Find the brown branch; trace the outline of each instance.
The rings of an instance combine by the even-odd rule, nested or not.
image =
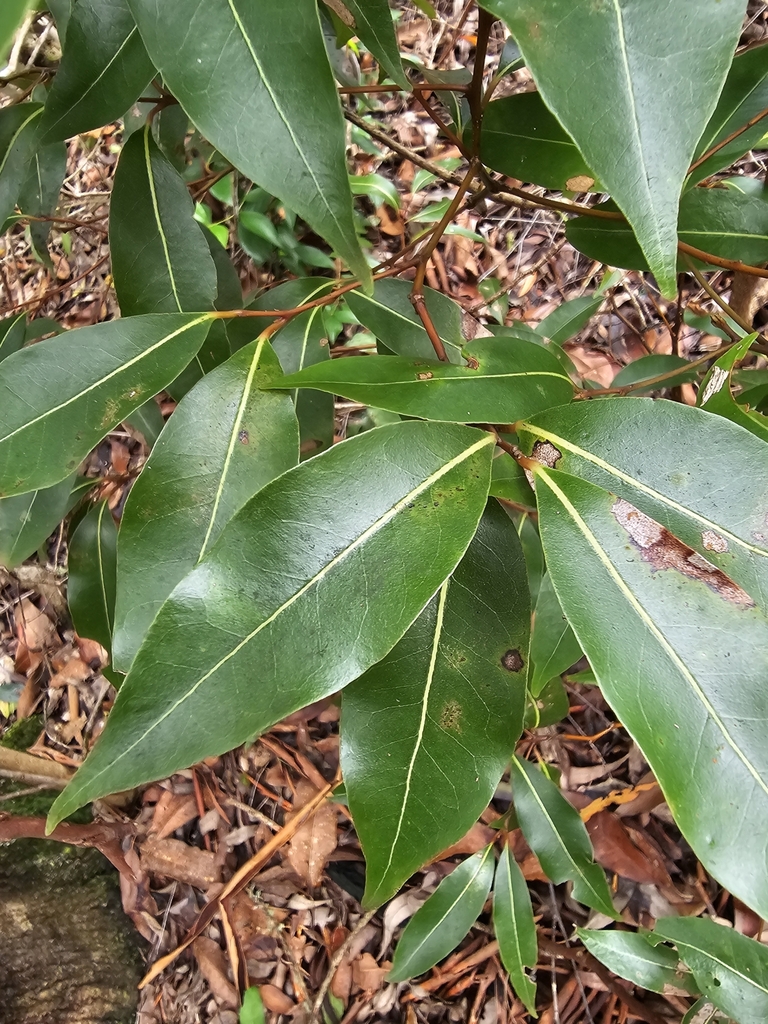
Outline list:
[[[689,167],[688,174],[692,173],[712,156],[729,144],[768,115],[768,107],[752,118],[744,125],[729,135],[720,142],[709,149]]]
[[[472,152],[474,156],[478,156],[480,148],[480,136],[484,109],[483,104],[483,83],[485,68],[485,62],[490,34],[496,18],[483,8],[478,8],[478,20],[477,41],[473,74],[467,96],[472,119],[473,135]]]
[[[44,818],[29,817],[13,815],[0,815],[0,842],[8,842],[23,838],[48,839],[81,847],[95,847],[126,877],[133,877],[133,872],[128,865],[123,854],[121,843],[124,838],[134,834],[134,826],[126,824],[97,822],[87,825],[67,823],[60,823],[50,834],[46,835]]]
[[[394,152],[413,163],[417,166],[432,173],[438,178],[449,184],[460,185],[462,180],[461,176],[447,171],[443,168],[393,139],[384,132],[349,110],[344,109],[345,118],[367,133],[370,137],[386,146]]]
[[[425,97],[418,92],[414,94],[415,98],[419,104],[438,128],[441,133],[468,159],[472,156],[468,151],[463,141],[439,116],[429,104]]]
[[[395,85],[363,85],[339,87],[337,91],[342,95],[351,95],[373,93],[391,93],[416,91],[452,91],[464,93],[469,90],[469,85],[450,84],[411,83],[408,89]]]
[[[716,359],[731,349],[736,342],[731,342],[690,362],[685,366],[679,366],[674,369],[629,385],[618,387],[583,390],[576,394],[576,399],[590,399],[594,397],[602,397],[608,395],[626,395],[636,390],[648,388],[650,386],[661,383],[672,378],[689,369],[695,368],[711,360]]]
[[[684,242],[678,240],[678,250],[683,253],[710,265],[721,267],[728,270],[742,272],[757,277],[768,278],[768,269],[760,268],[745,264],[738,261],[725,259],[703,251]]]

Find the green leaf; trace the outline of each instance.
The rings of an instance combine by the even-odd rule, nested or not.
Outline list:
[[[41,129],[44,142],[60,141],[75,135],[98,128],[122,116],[147,87],[156,71],[146,52],[129,7],[127,0],[77,0],[68,23],[63,56],[47,98]]]
[[[393,182],[379,174],[372,173],[368,174],[350,176],[350,185],[354,195],[366,195],[376,207],[386,203],[395,210],[400,210],[400,199],[398,191]]]
[[[405,281],[386,279],[376,282],[372,296],[368,296],[359,291],[352,291],[346,295],[347,304],[360,322],[372,332],[375,337],[394,353],[403,357],[434,359],[435,351],[423,326],[408,297],[412,290],[412,284]],[[424,288],[426,306],[451,362],[455,364],[461,363],[461,349],[465,343],[462,331],[462,312],[457,303],[433,289]]]
[[[486,108],[482,124],[480,154],[483,163],[505,175],[554,190],[583,192],[601,190],[575,143],[548,108],[538,92],[526,92],[513,95],[491,102]]]
[[[527,705],[524,723],[525,729],[537,729],[552,725],[563,720],[569,714],[570,706],[568,694],[560,676],[554,676],[542,685],[535,697],[530,697]]]
[[[115,602],[118,533],[107,502],[102,502],[89,511],[79,523],[70,539],[68,551],[68,602],[74,625],[79,636],[97,641],[110,653],[112,646],[112,636]]]
[[[167,385],[201,346],[210,323],[210,316],[153,315],[119,320],[75,330],[25,348],[0,363],[0,497],[46,487],[69,476],[99,440],[149,398]]]
[[[21,25],[28,9],[31,5],[31,0],[4,0],[4,4],[0,10],[0,64],[5,65],[6,58],[16,32]]]
[[[621,495],[735,580],[768,612],[768,544],[764,516],[768,503],[768,451],[764,443],[741,428],[699,410],[664,400],[615,398],[552,410],[517,428],[526,453],[530,453],[535,440],[550,441],[557,451],[557,469],[579,476]],[[722,481],[728,481],[727,493],[722,491]]]
[[[734,58],[716,108],[697,145],[694,154],[694,161],[742,127],[768,107],[768,47],[764,44],[746,50]],[[758,145],[768,129],[768,121],[762,119],[706,160],[689,178],[689,184],[694,184],[729,166],[747,152]]]
[[[592,930],[577,928],[577,934],[589,952],[616,975],[644,988],[661,994],[680,989],[696,995],[696,988],[689,973],[681,967],[677,953],[665,946],[652,943],[647,934],[621,930]]]
[[[538,858],[547,877],[556,885],[570,879],[573,883],[573,895],[579,901],[611,917],[616,918],[604,872],[594,861],[591,843],[585,827],[578,813],[546,776],[528,761],[514,757],[512,761],[511,777],[514,807],[520,827],[529,845]]]
[[[67,510],[74,477],[70,476],[54,486],[33,492],[0,499],[0,565],[9,569],[14,568],[35,552],[57,527]]]
[[[34,217],[39,216],[51,216],[55,213],[66,172],[67,153],[65,145],[61,142],[54,142],[40,147],[34,154],[25,180],[22,185],[17,204],[22,214]],[[30,234],[34,247],[40,255],[50,263],[47,251],[47,243],[51,228],[50,221],[36,221],[32,220],[29,225]]]
[[[99,742],[52,810],[52,824],[101,794],[127,789],[237,746],[292,712],[345,686],[390,651],[463,555],[476,528],[488,493],[493,436],[465,426],[408,422],[373,430],[351,439],[283,474],[258,492],[228,523],[210,554],[176,588],[161,609],[135,659]]]
[[[424,973],[451,952],[468,933],[482,910],[490,890],[494,875],[493,845],[467,859],[440,883],[435,891],[413,916],[404,930],[395,950],[392,967],[387,977],[389,982],[402,982]]]
[[[530,485],[521,466],[509,455],[499,449],[494,455],[491,489],[491,495],[528,507],[533,508],[535,499]]]
[[[495,502],[488,505],[477,532],[462,561],[401,640],[385,658],[345,690],[342,703],[341,764],[350,807],[366,860],[365,906],[377,906],[389,899],[418,868],[465,835],[488,805],[506,767],[522,729],[530,624],[530,607],[524,558],[513,524]]]
[[[573,394],[573,385],[563,373],[555,357],[543,347],[526,342],[485,338],[464,346],[465,366],[408,359],[397,356],[378,356],[340,359],[313,366],[274,382],[271,387],[311,387],[379,408],[406,415],[459,422],[508,423],[542,409],[568,402]]]
[[[164,427],[164,420],[160,408],[155,399],[151,398],[127,417],[126,421],[129,425],[142,434],[148,448],[152,449]]]
[[[540,528],[549,571],[560,602],[611,706],[649,762],[678,825],[706,869],[733,893],[763,914],[768,910],[768,880],[765,873],[765,838],[753,821],[768,810],[768,757],[759,722],[765,718],[764,680],[768,669],[768,619],[732,580],[624,498],[565,473],[542,468],[536,473]],[[744,520],[748,511],[730,492],[724,504]],[[583,579],[590,579],[590,600],[584,602]],[[711,460],[709,481],[718,480]],[[732,484],[736,468],[731,465],[727,479]],[[710,484],[715,500],[722,486]],[[659,446],[654,445],[653,458],[660,462]],[[673,441],[679,446],[685,440],[678,434]]]
[[[265,1024],[266,1020],[264,1010],[263,1002],[261,997],[259,988],[255,986],[250,986],[244,991],[239,1016],[239,1024]]]
[[[677,212],[681,189],[697,143],[714,110],[733,56],[744,15],[744,0],[724,0],[697,6],[697,17],[692,20],[689,0],[614,0],[610,2],[573,4],[570,0],[483,0],[483,6],[506,21],[545,101],[581,151],[586,162],[628,218],[664,295],[672,298],[676,293]]]
[[[510,854],[509,847],[505,845],[500,856],[495,875],[493,905],[493,922],[502,962],[509,975],[513,989],[533,1017],[537,1017],[535,1004],[536,996],[536,986],[525,970],[536,966],[538,951],[536,931],[528,888],[518,864]]]
[[[657,921],[653,935],[675,943],[681,957],[690,968],[701,991],[715,1006],[742,1024],[763,1024],[768,1017],[768,949],[761,943],[708,919],[687,917],[683,918],[663,918]]]
[[[531,660],[534,665],[529,686],[532,696],[537,697],[550,679],[563,673],[581,657],[581,648],[570,627],[557,598],[550,576],[546,574],[542,579],[536,604],[532,634],[531,649]]]
[[[733,398],[731,386],[734,364],[743,359],[756,339],[758,334],[753,333],[745,337],[715,362],[702,383],[697,396],[697,406],[740,425],[764,441],[768,441],[768,419],[760,413],[748,411]]]
[[[697,376],[697,367],[691,368],[688,360],[681,356],[656,354],[641,357],[625,366],[617,373],[612,382],[612,387],[622,387],[638,384],[645,380],[651,380],[656,377],[676,369],[680,368],[681,372],[669,377],[663,381],[651,384],[646,388],[634,388],[633,393],[638,394],[675,386],[695,380]]]
[[[327,58],[315,0],[297,0],[287,5],[265,0],[209,0],[191,10],[185,0],[129,0],[146,45],[168,85],[204,136],[240,171],[287,204],[329,242],[366,286],[370,283],[370,270],[357,242],[345,158],[345,131],[339,101]]]
[[[120,530],[117,610],[115,622],[114,663],[119,672],[127,672],[160,606],[177,585],[205,556],[235,512],[265,484],[298,462],[298,429],[291,402],[286,395],[260,391],[257,385],[280,372],[277,360],[266,341],[255,341],[206,376],[186,395],[171,416],[127,500]]]
[[[0,362],[20,349],[24,345],[27,322],[24,312],[7,317],[0,322]]]
[[[562,303],[536,327],[536,333],[556,344],[560,345],[574,337],[589,321],[597,312],[605,300],[604,294],[594,296],[582,296]]]
[[[749,195],[732,189],[716,188],[697,188],[685,193],[680,205],[679,238],[683,242],[719,257],[761,266],[768,259],[768,202],[761,196]],[[566,228],[566,235],[571,244],[590,257],[610,265],[647,271],[649,265],[629,225],[623,221],[580,216],[570,221]],[[688,270],[688,263],[681,257],[678,268],[682,271]]]
[[[27,174],[29,166],[38,145],[40,120],[43,109],[42,105],[37,103],[21,103],[0,109],[0,226],[12,214]]]
[[[376,59],[391,80],[406,89],[410,87],[401,62],[398,42],[395,32],[390,8],[387,0],[341,0],[353,17],[350,27]]]

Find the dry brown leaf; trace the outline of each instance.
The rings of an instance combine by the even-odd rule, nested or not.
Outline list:
[[[220,880],[220,869],[216,864],[214,854],[208,851],[201,850],[174,839],[161,839],[150,837],[140,847],[142,866],[145,871],[192,885],[204,891],[212,884]]]
[[[25,597],[15,609],[15,627],[18,640],[24,643],[29,652],[40,652],[53,643],[56,637],[56,630],[52,621],[35,605]]]
[[[300,827],[288,845],[285,856],[293,869],[310,887],[315,888],[320,884],[324,870],[331,853],[336,849],[337,839],[337,811],[332,805],[325,802],[320,806],[312,817]],[[318,791],[311,783],[305,780],[300,780],[296,788],[294,811],[298,811],[314,797]]]
[[[89,665],[82,661],[80,657],[76,655],[71,657],[62,665],[61,669],[52,676],[49,685],[53,688],[57,688],[84,682],[92,676],[93,672]]]
[[[239,1001],[235,987],[227,976],[227,964],[225,955],[216,942],[206,936],[199,936],[192,944],[192,950],[197,960],[202,974],[210,987],[211,991],[219,1006],[230,1009],[236,1009]]]
[[[477,821],[472,827],[460,840],[431,860],[429,863],[435,863],[452,856],[461,854],[471,855],[486,847],[496,839],[497,832]]]
[[[352,965],[352,975],[355,986],[365,994],[367,1000],[384,986],[388,968],[380,967],[370,953],[364,952]]]
[[[259,987],[260,994],[265,1008],[270,1011],[281,1014],[290,1014],[295,1008],[295,1003],[287,994],[273,984],[267,983]]]
[[[672,881],[660,855],[648,841],[643,844],[645,848],[641,850],[636,841],[640,836],[638,832],[628,830],[616,815],[608,811],[601,811],[595,815],[585,824],[593,846],[595,859],[604,868],[640,884],[653,884],[663,887],[672,886]]]
[[[151,833],[162,839],[168,836],[177,829],[182,827],[198,815],[197,803],[193,794],[182,795],[166,791],[158,802],[155,811],[151,827]]]

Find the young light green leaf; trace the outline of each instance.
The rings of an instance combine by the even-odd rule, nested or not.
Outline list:
[[[603,869],[594,862],[591,843],[585,827],[577,811],[561,794],[555,785],[536,767],[526,760],[514,757],[512,761],[511,779],[515,812],[522,831],[529,845],[538,858],[547,877],[556,884],[569,880],[573,882],[573,895],[577,900],[611,917],[616,917]]]
[[[0,498],[49,486],[69,476],[98,441],[150,397],[166,386],[181,371],[203,342],[210,323],[210,315],[163,315],[128,318],[75,330],[20,350],[0,364]]]
[[[368,296],[358,290],[347,293],[346,300],[353,313],[391,352],[404,357],[434,359],[435,351],[423,326],[408,297],[413,288],[409,282],[391,279],[376,282],[372,296]],[[425,302],[438,334],[445,346],[450,362],[461,365],[461,350],[465,342],[462,332],[462,312],[457,303],[433,289],[424,288]]]
[[[57,527],[67,510],[74,477],[70,476],[56,485],[44,489],[10,497],[0,498],[0,565],[8,569],[14,568],[35,552]]]
[[[239,1024],[265,1024],[266,1019],[262,1000],[259,988],[256,986],[250,986],[244,991],[239,1016]]]
[[[493,101],[486,108],[482,123],[480,155],[484,163],[508,176],[556,190],[585,192],[601,190],[575,143],[548,108],[538,92],[524,92]]]
[[[527,974],[526,969],[535,967],[538,957],[536,929],[527,884],[517,863],[505,844],[498,862],[494,884],[493,909],[493,922],[502,962],[509,975],[513,989],[533,1017],[537,1017],[535,1004],[536,996],[536,985]]]
[[[27,324],[25,312],[7,317],[0,322],[0,362],[23,347]]]
[[[731,389],[732,375],[735,364],[745,357],[758,335],[754,333],[745,337],[715,362],[702,383],[697,396],[697,405],[707,411],[723,417],[743,427],[764,441],[768,441],[768,419],[760,413],[748,411],[734,399]]]
[[[341,0],[353,18],[349,26],[373,55],[391,80],[407,90],[409,86],[400,57],[399,48],[388,0]]]
[[[768,913],[768,881],[765,874],[765,837],[752,822],[768,810],[768,758],[760,724],[768,721],[764,682],[768,668],[768,620],[746,592],[715,566],[625,499],[569,474],[542,468],[536,474],[541,536],[554,588],[608,701],[645,756],[661,786],[677,824],[706,869],[728,889],[762,914]],[[726,504],[744,520],[746,510],[729,496]],[[584,602],[580,579],[590,579],[590,602]],[[693,493],[692,474],[686,474],[686,487]],[[661,461],[658,445],[652,455],[658,466]],[[684,443],[679,433],[673,442]]]
[[[39,141],[39,128],[43,107],[38,103],[23,103],[0,108],[0,226],[13,211],[28,172],[29,166]]]
[[[542,580],[535,609],[531,646],[532,673],[529,685],[532,696],[538,697],[545,685],[554,677],[564,672],[581,657],[581,648],[570,627],[557,598],[550,576],[546,574]]]
[[[424,973],[451,952],[468,933],[482,910],[490,890],[494,875],[493,845],[467,859],[440,883],[435,891],[413,916],[404,930],[395,950],[392,967],[387,977],[390,982],[405,981]]]
[[[465,365],[406,359],[398,356],[382,356],[337,360],[312,366],[274,382],[270,387],[311,387],[392,412],[411,416],[460,422],[508,423],[542,409],[569,402],[573,395],[573,386],[554,356],[541,346],[518,340],[485,338],[464,346]]]
[[[234,513],[266,483],[298,463],[298,428],[290,399],[282,394],[260,391],[259,384],[279,373],[279,364],[267,341],[254,341],[200,381],[182,400],[170,418],[128,498],[121,523],[117,607],[115,620],[114,663],[119,672],[127,672],[160,606],[177,585],[204,557]]]
[[[694,160],[698,160],[704,154],[744,126],[768,107],[768,46],[762,45],[748,48],[734,58],[716,108],[695,149]],[[692,185],[729,166],[759,143],[768,130],[768,121],[761,119],[702,163],[689,177],[688,184]]]
[[[681,957],[691,969],[699,989],[716,1006],[741,1024],[763,1024],[768,1017],[768,949],[762,944],[716,922],[702,918],[663,918],[657,921],[653,935],[675,944]]]
[[[624,0],[574,4],[569,0],[483,0],[483,6],[504,19],[517,43],[545,101],[581,151],[586,162],[625,213],[665,296],[676,295],[677,229],[679,195],[697,143],[714,110],[733,56],[744,15],[744,0],[727,0],[698,6],[696,19],[692,20],[689,0],[645,0],[640,4]],[[601,116],[597,117],[588,97],[603,97]],[[649,57],[649,39],[654,43]]]
[[[366,859],[366,907],[382,904],[422,865],[461,838],[488,805],[522,730],[530,625],[530,610],[525,563],[514,526],[495,502],[490,504],[461,563],[388,656],[345,690],[342,703],[341,763],[351,811]]]
[[[79,523],[70,539],[68,551],[68,601],[74,625],[79,636],[97,641],[107,652],[111,651],[115,604],[117,547],[118,535],[115,523],[106,500],[90,510]]]
[[[63,57],[46,101],[41,130],[43,142],[61,141],[75,135],[98,128],[121,116],[142,93],[155,74],[155,69],[146,52],[129,7],[127,0],[78,0],[68,21]]]
[[[229,522],[208,556],[180,583],[161,608],[135,660],[97,745],[52,810],[51,825],[91,799],[154,779],[234,747],[298,709],[347,685],[388,653],[461,558],[475,531],[488,494],[493,436],[465,426],[410,421],[369,431],[334,447],[268,483]]]
[[[696,188],[685,193],[681,201],[678,227],[680,240],[698,249],[722,258],[760,265],[768,259],[768,203],[761,195],[750,195],[735,189],[714,189]],[[566,228],[566,235],[571,244],[587,255],[613,266],[643,270],[649,269],[649,264],[630,225],[621,220],[578,217],[570,220]],[[682,257],[677,265],[681,271],[689,267]]]
[[[590,930],[577,927],[577,934],[589,952],[616,975],[646,989],[659,993],[672,992],[679,989],[696,995],[696,987],[690,974],[682,967],[678,954],[664,945],[654,944],[647,934],[621,930]]]
[[[329,66],[315,0],[296,0],[288,5],[259,0],[245,4],[232,0],[209,0],[191,10],[185,0],[128,0],[148,50],[170,88],[204,136],[243,173],[284,202],[332,245],[366,286],[371,274],[356,237],[345,157],[345,131],[336,89]]]
[[[607,399],[549,411],[518,427],[525,453],[530,453],[537,441],[550,442],[554,449],[537,447],[560,470],[580,476],[622,496],[738,582],[768,612],[768,542],[764,515],[768,505],[768,450],[763,442],[734,424],[699,410],[669,401],[625,398]],[[718,484],[728,480],[727,494]]]

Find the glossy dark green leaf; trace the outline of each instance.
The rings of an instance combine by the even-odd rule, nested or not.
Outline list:
[[[483,6],[504,19],[521,51],[546,103],[578,146],[586,162],[628,218],[665,296],[676,295],[677,212],[681,189],[696,146],[714,110],[733,56],[744,15],[744,0],[710,0],[697,6],[696,19],[691,18],[690,0],[615,0],[603,3],[573,3],[568,0],[483,0]]]
[[[33,217],[41,216],[50,217],[55,213],[61,188],[66,172],[66,147],[61,141],[41,146],[35,151],[19,196],[17,205],[22,213]],[[50,221],[38,221],[32,220],[29,224],[30,236],[37,252],[50,262],[47,252],[47,242],[51,227]]]
[[[586,326],[590,319],[600,308],[605,300],[602,294],[594,296],[581,296],[562,303],[536,327],[536,332],[543,337],[548,338],[552,343],[560,345],[569,340]]]
[[[29,166],[38,145],[40,123],[43,107],[38,103],[22,103],[0,109],[0,226],[12,214],[28,172]]]
[[[768,47],[764,44],[746,50],[734,58],[716,108],[695,149],[694,161],[742,127],[768,107]],[[747,130],[710,157],[694,171],[689,180],[691,185],[730,165],[759,143],[768,130],[768,122],[763,119]]]
[[[762,915],[768,911],[768,880],[765,873],[765,837],[753,822],[768,811],[768,759],[762,725],[768,718],[764,680],[768,671],[768,620],[746,592],[716,567],[622,497],[568,474],[543,468],[536,472],[540,528],[549,571],[563,608],[608,701],[649,762],[680,829],[709,873]],[[717,503],[724,479],[729,481],[728,499],[719,502],[744,521],[749,511],[731,495],[734,466],[727,476],[712,484],[712,498]],[[583,579],[590,579],[590,601],[584,601]],[[707,456],[703,437],[696,440]],[[759,445],[753,435],[735,428]],[[652,456],[660,462],[657,445]],[[688,490],[695,489],[689,474]]]
[[[530,627],[530,607],[524,558],[513,524],[495,502],[490,504],[462,561],[391,653],[343,692],[341,732],[341,764],[350,807],[366,860],[365,906],[376,906],[391,898],[416,869],[463,837],[489,804],[522,730]]]
[[[285,394],[259,391],[259,384],[279,373],[279,365],[267,342],[256,340],[202,379],[182,400],[169,420],[129,496],[122,519],[119,544],[120,563],[113,661],[120,672],[127,672],[160,606],[176,586],[205,556],[235,512],[265,484],[298,462],[298,429],[291,402]]]
[[[405,981],[424,973],[454,950],[461,940],[466,936],[482,910],[491,888],[494,872],[493,846],[491,845],[464,861],[441,882],[435,891],[409,921],[395,949],[392,967],[387,977],[390,982]]]
[[[573,882],[573,895],[579,901],[611,917],[616,917],[603,869],[594,862],[591,843],[585,827],[577,811],[562,795],[554,784],[536,767],[524,759],[513,758],[511,776],[514,806],[518,821],[527,842],[538,858],[547,877],[556,884],[569,880]]]
[[[379,408],[406,415],[459,422],[508,423],[539,410],[568,402],[573,396],[573,385],[563,372],[554,356],[542,347],[527,342],[485,338],[464,346],[466,365],[412,360],[397,356],[380,356],[340,359],[310,367],[274,383],[275,387],[311,387]]]
[[[327,333],[323,321],[321,308],[317,307],[295,317],[273,337],[272,344],[284,373],[292,373],[314,364],[327,362],[330,358]],[[334,437],[334,408],[332,395],[303,388],[292,393],[300,428],[301,453],[303,458],[311,457],[330,447]],[[289,282],[270,290],[253,303],[253,307],[262,310],[295,307],[318,298],[332,289],[334,283],[315,278],[306,278]],[[257,321],[261,329],[272,321],[266,319]]]
[[[735,364],[745,356],[756,339],[757,334],[749,334],[716,361],[703,381],[697,397],[697,405],[707,411],[723,417],[743,427],[768,443],[768,419],[762,413],[749,411],[735,401],[731,389],[732,374]]]
[[[510,455],[498,449],[494,456],[491,490],[491,495],[531,508],[535,505],[534,494],[522,468]]]
[[[215,309],[223,311],[243,308],[243,293],[238,273],[226,249],[214,236],[210,231],[206,230],[203,233],[216,269],[216,290]]]
[[[52,810],[52,823],[99,795],[128,788],[235,747],[293,711],[342,688],[381,659],[393,647],[464,554],[479,521],[488,493],[493,437],[469,427],[412,421],[372,430],[336,446],[268,483],[230,520],[210,554],[176,588],[160,610],[136,658],[97,745]]]
[[[409,84],[404,72],[399,52],[399,48],[388,0],[342,0],[344,6],[348,9],[353,19],[349,26],[373,55],[387,75],[395,83],[407,89]]]
[[[115,602],[117,547],[118,533],[107,502],[102,502],[89,511],[79,523],[70,539],[68,551],[68,602],[74,625],[79,636],[97,641],[107,652],[111,652]]]
[[[621,387],[636,385],[645,380],[651,381],[658,376],[678,369],[681,371],[670,376],[659,382],[649,384],[648,388],[633,387],[633,394],[637,395],[664,388],[672,387],[695,380],[697,376],[697,368],[689,368],[689,361],[682,357],[673,355],[654,354],[642,357],[625,366],[617,373],[612,382],[612,387]]]
[[[696,987],[690,974],[681,964],[678,954],[666,946],[652,943],[647,934],[621,930],[591,930],[577,927],[577,934],[590,953],[616,975],[646,989],[659,993],[681,990],[696,994]]]
[[[768,504],[768,450],[763,442],[736,425],[696,409],[663,400],[620,398],[581,403],[542,414],[530,423],[518,425],[522,444],[529,454],[536,439],[551,442],[558,469],[580,476],[621,495],[735,580],[768,612],[768,533],[764,517]],[[723,481],[728,481],[727,492],[723,492]]]
[[[210,321],[209,315],[153,315],[119,320],[75,330],[25,348],[0,363],[0,497],[54,485],[71,474],[99,440],[149,398],[167,385],[196,352],[204,340]]]
[[[657,921],[653,935],[676,944],[680,956],[691,969],[700,990],[716,1006],[742,1024],[763,1024],[768,1017],[768,949],[762,944],[716,922],[703,918],[686,917],[682,918],[663,918]]]
[[[405,357],[435,359],[434,349],[425,330],[408,297],[412,289],[410,282],[386,279],[376,283],[371,297],[359,291],[349,292],[345,298],[351,310],[364,326],[391,351]],[[426,306],[451,362],[458,365],[462,362],[461,351],[465,341],[462,331],[462,312],[457,303],[433,289],[424,288]]]
[[[146,51],[126,0],[77,0],[68,22],[63,57],[48,95],[41,129],[44,142],[59,141],[100,127],[122,116],[145,89],[156,73]]]
[[[216,268],[201,227],[193,218],[194,206],[183,180],[157,146],[148,125],[133,134],[123,148],[118,165],[110,206],[110,243],[115,287],[123,316],[145,313],[195,312],[213,309],[217,291]]]
[[[57,32],[62,46],[65,44],[66,32],[71,15],[72,7],[75,0],[47,0],[47,5],[55,20]]]
[[[727,259],[739,260],[749,264],[760,265],[768,260],[768,202],[763,198],[731,189],[711,189],[697,188],[685,193],[680,205],[679,232],[680,240],[702,251]],[[649,265],[630,226],[623,221],[590,217],[578,217],[568,222],[566,235],[571,244],[590,257],[613,266],[642,270],[649,270]],[[689,268],[682,256],[678,265],[681,272]]]
[[[23,347],[27,323],[25,312],[7,317],[0,322],[0,362]]]
[[[54,486],[33,492],[0,499],[0,565],[6,568],[14,568],[35,552],[57,527],[67,510],[74,477],[69,477]]]
[[[204,136],[243,173],[284,202],[327,240],[364,283],[370,282],[370,271],[360,249],[354,226],[345,157],[345,131],[338,97],[327,59],[315,0],[297,0],[287,5],[265,0],[209,0],[191,10],[185,0],[129,0],[148,50],[170,88]]]
[[[491,102],[486,108],[482,124],[480,156],[483,162],[491,168],[508,176],[556,190],[585,192],[591,190],[601,191],[595,182],[595,174],[590,170],[575,143],[546,105],[538,92],[524,92]]]
[[[164,427],[164,420],[159,406],[153,397],[127,416],[126,422],[143,436],[148,448],[152,449]]]
[[[499,953],[515,992],[533,1016],[537,1016],[535,1005],[536,987],[525,969],[535,967],[538,957],[536,929],[527,884],[517,863],[505,844],[498,862],[494,884],[493,909],[493,925],[499,945]]]
[[[581,657],[581,648],[572,631],[562,611],[549,574],[543,577],[536,602],[531,644],[532,671],[529,686],[532,696],[537,697],[550,679],[563,673]]]

